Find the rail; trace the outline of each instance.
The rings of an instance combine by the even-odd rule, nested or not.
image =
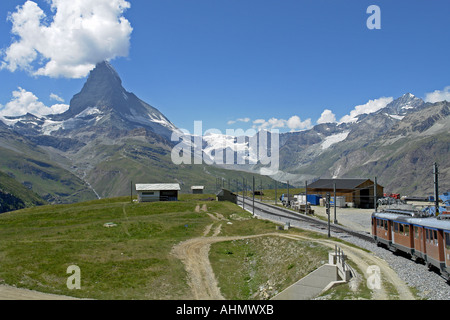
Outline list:
[[[327,222],[321,221],[316,218],[287,209],[269,204],[264,203],[259,201],[255,199],[255,209],[265,213],[266,214],[295,221],[306,222],[319,227],[325,228],[328,226]],[[362,240],[370,242],[374,242],[373,237],[369,234],[361,233],[336,224],[331,224],[330,229],[334,232],[341,233],[345,233],[352,236],[356,237]],[[253,209],[252,203],[252,199],[245,198],[245,207]],[[238,197],[238,202],[242,203],[242,197]]]

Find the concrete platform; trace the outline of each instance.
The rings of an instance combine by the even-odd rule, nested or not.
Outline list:
[[[317,296],[325,289],[331,287],[330,284],[343,281],[338,274],[338,267],[335,265],[325,264],[313,272],[274,297],[272,300],[309,300]]]

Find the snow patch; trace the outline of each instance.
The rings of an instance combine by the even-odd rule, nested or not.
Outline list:
[[[88,108],[87,108],[77,115],[76,114],[75,118],[81,118],[93,115],[102,114],[102,113],[98,108],[94,107],[90,107]]]
[[[14,126],[18,121],[19,123],[20,119],[13,119],[15,120],[8,119],[2,116],[0,116],[0,121],[2,121],[5,125],[10,126]]]
[[[210,133],[202,137],[207,144],[203,151],[210,156],[213,150],[214,151],[229,149],[233,150],[233,152],[237,152],[243,155],[245,159],[250,161],[250,163],[256,163],[257,161],[254,156],[257,153],[251,151],[247,142],[238,142],[242,139],[237,139],[237,137],[227,135]]]
[[[322,143],[321,146],[322,150],[326,150],[327,149],[331,146],[346,139],[348,136],[350,132],[351,131],[347,131],[327,137]]]
[[[57,131],[63,127],[63,122],[59,121],[54,121],[47,119],[46,119],[42,127],[42,129],[41,131],[43,135],[51,135],[51,133]]]
[[[397,120],[401,120],[406,116],[394,115],[384,114],[387,116]]]

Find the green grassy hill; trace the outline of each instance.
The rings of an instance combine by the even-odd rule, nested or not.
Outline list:
[[[0,171],[0,213],[22,209],[29,207],[38,206],[46,204],[46,202],[39,196],[35,193],[24,186],[11,177],[4,173]]]
[[[13,177],[19,182],[27,186],[45,200],[50,203],[70,203],[97,199],[93,191],[89,189],[85,182],[64,168],[71,165],[66,163],[63,165],[56,162],[63,162],[56,154],[51,155],[39,147],[29,140],[12,131],[7,128],[0,126],[0,170]]]
[[[171,254],[173,246],[188,239],[202,237],[207,226],[213,225],[214,230],[221,224],[220,236],[242,236],[275,232],[275,225],[267,221],[252,218],[250,214],[232,203],[201,200],[214,195],[180,195],[180,202],[141,203],[131,203],[128,197],[98,200],[76,204],[44,206],[7,213],[0,215],[0,282],[45,292],[86,298],[105,299],[192,299],[190,288],[187,283],[187,274],[181,261]],[[266,255],[271,252],[276,258],[270,267],[273,274],[278,273],[278,269],[284,274],[283,279],[297,279],[296,270],[291,264],[302,262],[298,259],[286,265],[284,259],[277,254],[277,244],[284,248],[287,243],[275,241],[270,251],[256,247],[252,249],[248,242],[242,241],[243,250],[252,250],[252,259],[259,261],[268,261]],[[244,286],[241,291],[225,290],[226,299],[246,298],[251,299],[259,298],[249,294],[268,278],[260,274],[257,267],[252,273],[255,279],[250,290]],[[215,247],[211,262],[215,268],[219,280],[234,277],[233,271],[220,268],[220,262],[225,258],[220,247]],[[81,290],[69,290],[66,285],[69,276],[66,272],[70,265],[77,265],[81,271]],[[236,256],[233,262],[237,267],[245,262],[246,254]],[[315,250],[320,257],[317,261],[326,260],[326,251]],[[196,210],[197,205],[207,205],[207,212]],[[117,227],[105,228],[104,224],[112,221]],[[244,252],[233,242],[233,252]],[[224,216],[222,220],[212,219],[213,214]],[[235,280],[248,283],[248,279],[244,277]],[[297,240],[290,245],[295,250]]]

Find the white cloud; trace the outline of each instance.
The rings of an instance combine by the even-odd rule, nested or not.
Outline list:
[[[63,103],[61,102],[64,102],[64,99],[53,93],[50,94],[50,99]]]
[[[317,121],[318,124],[329,123],[335,123],[336,121],[336,117],[334,113],[330,110],[329,109],[325,109],[321,116]]]
[[[251,121],[251,119],[249,118],[238,118],[240,119],[232,120],[228,121],[227,124],[230,125],[234,124],[238,122],[240,122],[247,123]]]
[[[6,68],[12,72],[18,69],[25,70],[34,75],[54,77],[80,78],[85,76],[94,68],[96,63],[128,55],[132,28],[128,20],[123,17],[124,11],[130,7],[130,3],[124,0],[48,0],[51,4],[52,16],[48,17],[40,7],[33,1],[26,1],[24,5],[17,7],[17,11],[10,14],[8,20],[12,22],[12,28],[11,32],[15,37],[12,43],[4,52],[0,68]]]
[[[445,90],[435,90],[435,91],[431,93],[427,93],[425,97],[425,102],[435,103],[436,102],[445,101],[449,101],[450,103],[450,86],[448,86],[443,89]]]
[[[309,119],[302,121],[299,116],[293,116],[287,120],[283,119],[272,118],[268,120],[260,119],[253,121],[253,128],[262,129],[278,129],[288,127],[291,131],[302,130],[308,129],[312,127],[311,119]]]
[[[382,98],[371,100],[370,101],[363,105],[359,105],[354,108],[355,109],[350,112],[350,114],[345,116],[341,118],[340,123],[354,122],[357,121],[357,117],[360,115],[373,113],[385,107],[394,100],[392,97],[380,97]]]
[[[38,116],[53,114],[57,114],[62,113],[68,110],[69,106],[64,104],[56,104],[50,107],[45,106],[32,92],[27,91],[20,87],[15,91],[13,91],[12,96],[12,100],[6,104],[2,109],[0,106],[0,116],[19,116],[24,115],[28,113]]]
[[[311,119],[308,119],[304,121],[301,121],[300,117],[296,116],[292,116],[287,122],[287,126],[291,129],[291,131],[308,129],[312,127],[312,124]]]

